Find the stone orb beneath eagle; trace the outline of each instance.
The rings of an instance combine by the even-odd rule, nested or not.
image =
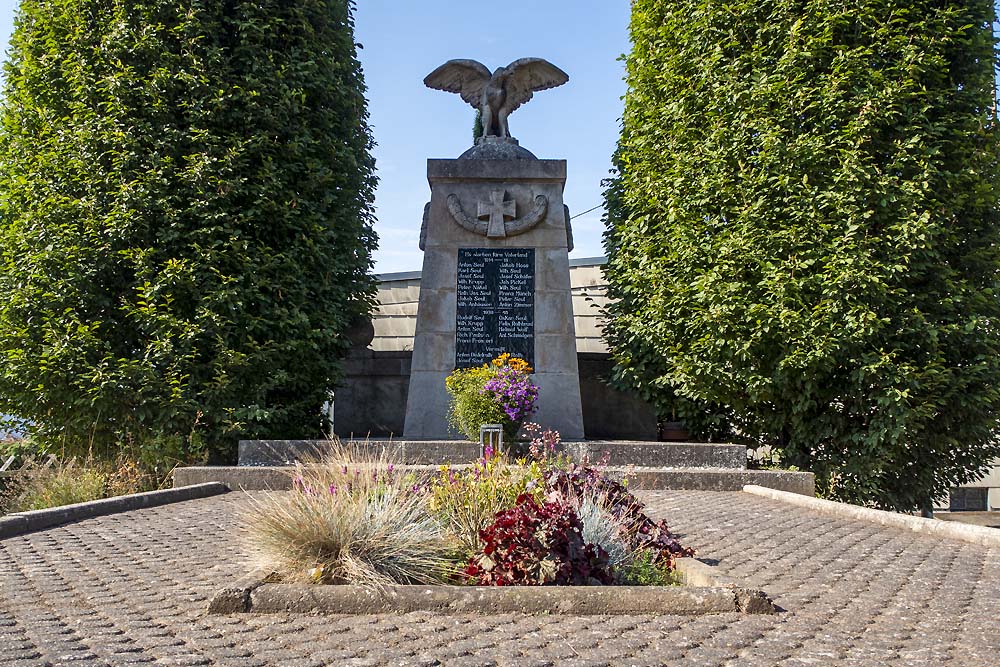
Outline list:
[[[523,58],[514,61],[507,66],[498,68],[491,74],[488,68],[478,61],[466,59],[450,60],[436,69],[424,79],[424,84],[431,88],[459,94],[463,100],[481,112],[484,135],[509,138],[508,116],[519,107],[530,100],[535,92],[561,86],[569,80],[569,76],[556,66],[541,58]]]

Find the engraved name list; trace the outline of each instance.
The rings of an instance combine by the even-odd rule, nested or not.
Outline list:
[[[505,352],[523,358],[533,366],[534,338],[534,248],[466,248],[458,250],[457,291],[456,368],[464,368],[481,365]]]

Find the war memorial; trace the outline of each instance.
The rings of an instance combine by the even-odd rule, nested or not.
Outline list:
[[[459,94],[483,112],[485,135],[459,158],[428,160],[430,201],[424,212],[421,246],[425,253],[411,354],[380,355],[369,348],[375,327],[360,327],[349,363],[355,367],[334,403],[335,423],[345,424],[380,392],[385,398],[349,429],[355,441],[385,449],[410,466],[468,461],[478,448],[447,428],[444,379],[453,369],[480,365],[502,352],[513,352],[533,364],[542,399],[536,419],[562,431],[564,451],[577,460],[606,456],[608,471],[628,472],[650,508],[696,547],[706,569],[717,569],[712,594],[731,605],[661,612],[637,606],[627,590],[592,608],[574,605],[579,593],[534,586],[548,606],[487,613],[471,587],[460,587],[460,604],[427,605],[427,595],[399,592],[395,611],[366,607],[374,595],[351,593],[360,612],[321,608],[319,593],[281,595],[236,555],[249,507],[291,484],[287,466],[322,441],[242,441],[239,468],[179,468],[171,491],[2,520],[0,534],[0,665],[119,664],[208,665],[596,665],[992,665],[999,646],[993,620],[1000,583],[995,536],[966,527],[940,528],[938,523],[814,499],[810,473],[747,470],[744,446],[656,441],[655,428],[647,439],[606,437],[624,426],[587,420],[586,403],[599,410],[602,395],[643,420],[651,416],[631,398],[602,392],[582,366],[574,323],[570,216],[562,197],[567,168],[563,160],[538,159],[509,136],[506,117],[537,90],[564,82],[566,75],[546,62],[526,58],[494,73],[471,61],[450,62],[428,77],[428,85]],[[766,589],[776,603],[763,615],[738,606],[745,585]]]

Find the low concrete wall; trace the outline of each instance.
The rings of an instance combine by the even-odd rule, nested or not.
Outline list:
[[[402,434],[408,393],[412,351],[376,351],[369,349],[355,350],[344,360],[346,379],[335,391],[334,410],[335,432],[343,438],[364,438],[370,434],[385,437]]]
[[[630,392],[617,391],[607,384],[613,364],[608,354],[594,353],[578,353],[578,358],[585,437],[591,439],[656,441],[658,437],[657,418],[654,408]]]
[[[334,429],[339,437],[356,439],[398,437],[402,435],[409,385],[412,351],[381,351],[363,349],[352,351],[345,361],[346,379],[335,391],[334,410]],[[629,393],[613,390],[605,381],[613,365],[608,354],[579,352],[580,386],[585,435],[586,439],[631,440],[657,440],[657,422],[655,413],[651,406]]]
[[[11,514],[0,518],[0,539],[19,535],[85,519],[190,500],[203,498],[228,492],[228,488],[214,479],[183,485],[175,484],[175,488],[108,498],[46,509]]]
[[[814,476],[809,473],[766,470],[762,471],[702,468],[610,468],[604,468],[604,473],[614,480],[628,475],[630,490],[665,490],[740,491],[750,484],[811,496],[814,492]],[[291,488],[294,468],[273,466],[239,467],[212,466],[177,468],[173,478],[175,487],[212,482],[221,482],[232,490],[287,490]],[[401,471],[413,471],[419,474],[435,474],[438,469],[438,465],[401,465],[396,468]],[[459,464],[452,467],[457,470],[466,468],[467,464]]]
[[[982,526],[939,521],[933,519],[918,517],[811,497],[807,497],[771,488],[765,488],[761,485],[749,485],[743,488],[745,492],[843,518],[869,522],[885,526],[943,538],[959,540],[988,547],[1000,548],[1000,530]]]

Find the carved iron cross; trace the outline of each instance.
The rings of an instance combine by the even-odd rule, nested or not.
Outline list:
[[[478,202],[478,218],[483,220],[489,219],[486,237],[494,239],[507,237],[505,220],[513,220],[516,216],[516,202],[512,200],[505,201],[506,191],[499,189],[491,191],[490,203]]]

